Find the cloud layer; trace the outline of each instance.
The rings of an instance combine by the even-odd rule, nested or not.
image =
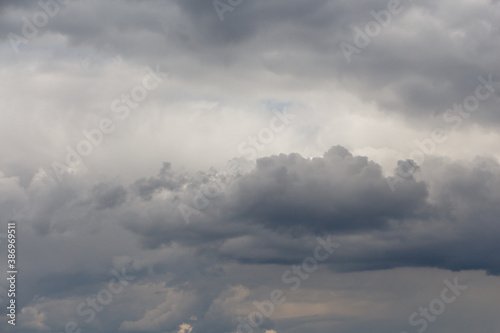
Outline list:
[[[12,327],[0,316],[0,332],[102,332],[235,333],[240,325],[259,319],[255,303],[270,300],[273,290],[281,290],[286,300],[252,330],[261,333],[418,331],[409,318],[424,305],[437,304],[444,281],[457,279],[469,288],[434,321],[428,320],[427,332],[491,332],[500,329],[500,321],[493,309],[498,309],[500,165],[499,103],[500,2],[492,0],[434,1],[341,1],[326,0],[224,1],[186,0],[121,2],[44,0],[0,2],[0,72],[5,83],[0,90],[0,151],[0,207],[3,219],[18,221],[19,261],[19,326]],[[312,270],[309,266],[319,243],[332,241],[342,245]],[[8,305],[5,269],[1,269],[0,304]],[[1,268],[6,266],[6,256],[0,257]]]

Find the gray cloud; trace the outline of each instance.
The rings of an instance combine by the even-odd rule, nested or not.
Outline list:
[[[484,255],[497,249],[494,234],[476,230],[477,224],[483,224],[486,229],[494,228],[494,217],[498,213],[493,193],[500,170],[500,165],[492,159],[479,159],[473,164],[432,160],[422,165],[416,176],[421,180],[410,179],[397,185],[395,193],[391,191],[386,178],[382,176],[378,165],[361,156],[353,156],[343,147],[334,147],[321,158],[305,159],[297,154],[274,156],[258,160],[256,169],[236,180],[227,190],[227,198],[214,200],[201,219],[187,226],[178,211],[168,215],[158,212],[145,221],[135,219],[125,222],[125,227],[140,236],[142,244],[148,248],[158,248],[165,245],[176,243],[212,251],[224,258],[243,262],[288,264],[300,261],[314,242],[314,235],[330,234],[346,240],[346,258],[336,258],[336,267],[341,270],[366,270],[402,267],[435,267],[455,270],[482,269],[497,275],[498,267],[496,258]],[[363,241],[350,241],[353,235],[359,235]],[[471,242],[476,245],[472,249],[461,246]]]
[[[119,205],[123,204],[126,200],[127,196],[127,192],[124,187],[119,185],[113,186],[102,183],[95,186],[92,190],[92,195],[94,199],[97,210],[112,208]]]
[[[245,219],[264,224],[274,230],[298,228],[298,231],[312,231],[318,234],[356,230],[384,228],[389,220],[416,217],[425,208],[426,186],[423,182],[408,181],[393,192],[389,189],[387,181],[382,175],[380,166],[363,157],[353,157],[344,147],[334,147],[324,154],[324,158],[305,159],[299,155],[282,155],[259,160],[255,171],[240,181],[234,194],[230,196],[235,202],[227,211],[233,211],[236,219]]]
[[[273,156],[259,159],[254,169],[237,177],[225,190],[227,195],[212,202],[199,220],[187,225],[176,209],[178,203],[206,184],[199,175],[182,174],[183,186],[160,186],[161,191],[137,192],[138,181],[125,185],[98,183],[94,185],[66,180],[61,184],[53,183],[47,179],[41,185],[31,184],[24,192],[44,208],[48,225],[41,233],[38,218],[30,214],[22,218],[25,241],[39,239],[22,251],[27,263],[59,245],[63,250],[69,243],[73,244],[72,256],[65,252],[51,254],[58,270],[49,271],[32,266],[33,274],[24,277],[31,287],[27,290],[55,302],[83,297],[98,292],[110,277],[109,273],[113,267],[126,267],[128,272],[138,277],[130,293],[147,281],[163,281],[165,287],[195,298],[178,312],[172,312],[167,321],[158,321],[153,331],[174,329],[190,316],[198,316],[193,333],[212,329],[229,330],[238,324],[227,308],[216,306],[228,286],[240,284],[250,286],[253,281],[233,272],[231,266],[250,266],[262,273],[267,264],[285,268],[301,262],[315,248],[315,237],[330,235],[342,243],[342,249],[326,264],[336,272],[361,272],[408,267],[430,267],[453,270],[484,270],[492,274],[499,274],[496,218],[500,172],[500,164],[492,158],[478,158],[473,162],[451,161],[434,157],[422,165],[419,172],[391,192],[379,166],[365,157],[353,155],[342,146],[332,148],[321,157],[306,159],[297,154]],[[101,325],[100,331],[112,330],[119,326],[140,329],[146,322],[139,314],[127,319],[115,312],[113,320]],[[156,179],[180,179],[180,174],[165,162]],[[59,200],[39,201],[39,185],[62,195]],[[63,229],[58,228],[59,221],[76,213],[87,217],[87,223],[66,223]],[[20,300],[26,305],[37,306],[27,294]],[[94,252],[106,254],[96,267]],[[87,237],[96,237],[94,244],[88,244]],[[169,308],[159,300],[158,309]],[[98,224],[89,223],[88,216]],[[50,326],[59,327],[54,321]]]
[[[317,245],[316,237],[331,238],[343,245],[297,292],[287,294],[288,301],[260,327],[281,333],[320,332],[409,331],[408,315],[434,298],[444,278],[458,276],[470,285],[468,293],[427,331],[496,331],[500,323],[490,310],[498,304],[500,184],[498,91],[488,96],[473,113],[452,114],[460,123],[442,118],[446,111],[476,94],[480,75],[500,81],[498,62],[500,1],[402,1],[404,9],[348,63],[340,47],[340,42],[354,43],[355,29],[374,19],[370,12],[386,9],[387,1],[311,0],[243,1],[220,20],[211,0],[130,1],[68,1],[17,53],[11,48],[8,33],[22,34],[24,21],[42,10],[38,1],[1,1],[0,6],[0,69],[7,84],[0,91],[1,140],[0,183],[0,209],[4,218],[18,220],[19,254],[19,331],[0,317],[0,332],[64,331],[64,324],[75,319],[83,332],[179,332],[181,324],[191,324],[193,332],[235,332],[238,318],[255,310],[252,301],[268,299],[270,290],[288,288],[281,274],[311,255]],[[82,132],[96,127],[104,116],[116,120],[115,129],[77,166],[59,180],[46,175],[53,161],[64,161],[68,149],[87,139]],[[142,82],[146,66],[156,66],[172,74],[125,120],[118,120],[110,104]],[[77,306],[107,286],[114,270],[125,269],[136,279],[87,325],[76,312]],[[413,175],[395,183],[393,176],[404,173],[408,154],[438,126],[446,130],[447,140],[425,155]],[[266,140],[265,131],[273,126],[271,118],[276,105],[288,105],[295,121]],[[237,155],[240,142],[250,145],[258,138],[256,162]],[[205,200],[206,207],[195,206],[196,199],[216,182],[219,193]],[[246,167],[230,176],[221,167],[230,160]],[[0,305],[7,305],[6,279],[0,278]],[[194,212],[188,225],[178,207],[188,204]]]
[[[325,79],[369,101],[374,101],[384,110],[403,114],[411,119],[443,123],[441,115],[473,93],[478,83],[477,76],[493,74],[496,81],[500,81],[500,71],[495,60],[499,46],[498,3],[469,3],[459,6],[449,1],[438,4],[427,1],[415,3],[402,1],[403,12],[392,17],[391,23],[354,59],[352,64],[347,64],[339,46],[342,41],[354,44],[354,26],[362,27],[373,18],[369,12],[384,10],[388,1],[378,1],[369,3],[321,0],[305,2],[297,1],[281,1],[270,3],[263,1],[244,2],[233,11],[226,13],[227,19],[220,23],[211,1],[134,2],[123,6],[116,12],[114,2],[69,3],[65,10],[53,18],[41,34],[52,32],[68,37],[68,47],[92,46],[98,51],[148,62],[172,59],[182,56],[219,68],[226,66],[234,68],[244,65],[248,68],[247,76],[264,64],[266,70],[304,80],[320,89]],[[496,97],[483,102],[480,109],[466,124],[478,123],[485,125],[498,124]],[[408,26],[415,26],[410,33],[403,29]],[[266,57],[273,52],[277,58],[273,60]],[[13,25],[4,31],[14,30]]]

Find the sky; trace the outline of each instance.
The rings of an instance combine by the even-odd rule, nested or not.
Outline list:
[[[499,301],[500,297],[500,109],[500,0],[182,0],[148,1],[4,0],[0,2],[0,219],[0,280],[0,332],[143,333],[368,333],[500,333]],[[16,221],[16,320],[13,326],[6,310],[11,301],[7,268],[7,221]]]

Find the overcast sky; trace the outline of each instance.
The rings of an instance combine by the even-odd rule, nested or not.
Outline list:
[[[7,220],[17,220],[18,258],[17,324],[10,326],[4,310],[0,319],[0,332],[179,333],[402,333],[499,333],[500,227],[500,0],[215,0],[125,1],[4,0],[0,2],[0,152],[0,211],[5,235]],[[1,242],[0,305],[7,307],[6,241]]]

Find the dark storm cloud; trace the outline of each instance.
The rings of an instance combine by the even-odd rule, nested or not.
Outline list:
[[[34,228],[36,237],[63,236],[69,232],[101,234],[106,225],[115,225],[132,232],[135,240],[131,245],[141,245],[146,251],[158,251],[167,246],[193,250],[200,258],[215,265],[226,262],[290,264],[300,262],[315,245],[315,236],[330,236],[343,243],[342,252],[331,262],[339,270],[366,270],[413,266],[453,269],[483,269],[493,274],[499,274],[498,242],[494,241],[499,228],[496,224],[499,213],[500,165],[494,159],[479,158],[473,163],[432,159],[421,165],[417,177],[397,184],[396,191],[392,192],[378,165],[362,156],[354,156],[343,147],[333,147],[320,158],[306,159],[297,154],[272,156],[259,160],[254,170],[235,179],[224,191],[226,195],[212,199],[209,207],[193,218],[192,224],[186,224],[178,210],[179,203],[189,203],[189,199],[213,178],[210,173],[192,176],[176,173],[166,162],[155,179],[160,180],[158,188],[137,186],[155,183],[143,180],[127,185],[99,183],[86,189],[87,184],[67,180],[54,186],[46,182],[39,190],[27,190],[29,201],[36,202],[25,225]],[[156,267],[160,271],[170,271],[174,264]],[[177,180],[175,187],[168,180]]]
[[[361,237],[356,239],[334,233],[340,240],[344,239],[342,252],[335,259],[335,268],[345,270],[366,270],[413,266],[418,267],[434,267],[455,270],[478,269],[487,271],[491,274],[500,274],[499,255],[500,246],[496,236],[500,230],[496,219],[500,211],[498,204],[500,197],[500,166],[497,161],[487,158],[478,158],[472,163],[447,161],[442,159],[433,159],[421,167],[422,175],[431,191],[427,199],[430,208],[426,211],[428,215],[415,218],[401,218],[384,230],[369,231],[357,230],[352,233]],[[256,262],[261,262],[263,258],[260,254],[247,254],[233,250],[233,255],[242,257],[247,262],[252,255]],[[250,246],[262,249],[264,244],[255,239]]]
[[[382,176],[378,165],[364,157],[351,155],[344,147],[333,147],[322,158],[306,159],[297,154],[273,156],[258,160],[256,169],[242,176],[226,189],[227,197],[212,200],[210,207],[202,211],[204,216],[187,225],[177,210],[165,215],[162,208],[155,206],[146,219],[140,214],[123,222],[125,227],[138,235],[142,245],[150,249],[175,244],[199,249],[201,253],[207,251],[225,260],[234,260],[244,263],[265,263],[286,264],[300,262],[314,244],[314,235],[331,235],[345,242],[344,252],[335,258],[336,268],[343,270],[368,270],[401,267],[435,267],[455,270],[470,269],[482,269],[498,274],[496,235],[495,218],[500,212],[496,204],[500,198],[500,165],[492,159],[478,159],[475,163],[455,162],[433,159],[421,166],[416,176],[419,180],[411,179],[397,184],[395,192],[391,191],[386,178]]]
[[[275,231],[297,234],[354,233],[364,230],[374,230],[387,228],[389,221],[417,217],[425,213],[427,192],[426,185],[422,182],[411,180],[398,184],[395,191],[391,191],[386,178],[382,176],[380,166],[361,156],[352,156],[344,147],[333,147],[322,158],[306,159],[297,154],[274,156],[258,160],[255,170],[238,178],[227,190],[226,197],[211,198],[212,206],[202,212],[206,214],[193,226],[187,225],[179,213],[166,215],[161,210],[150,214],[148,221],[137,221],[140,217],[126,221],[126,227],[142,236],[142,244],[150,249],[175,242],[190,246],[199,246],[245,235],[259,236],[263,231],[259,226]],[[195,193],[199,193],[200,188],[209,181],[200,181],[196,177],[191,179],[188,188]],[[146,199],[151,200],[153,192],[149,191]],[[274,240],[270,243],[278,244]]]
[[[55,297],[74,294],[73,288],[98,289],[98,284],[106,280],[95,278],[101,269],[111,271],[109,260],[125,249],[134,259],[123,263],[140,280],[149,276],[145,269],[150,265],[155,274],[169,274],[169,286],[181,285],[190,280],[186,286],[206,286],[204,279],[208,276],[226,276],[220,265],[225,263],[290,265],[300,263],[316,246],[316,234],[326,239],[327,235],[342,243],[341,249],[329,262],[336,271],[359,271],[409,267],[434,267],[455,270],[474,269],[485,270],[492,274],[500,274],[497,218],[500,213],[500,165],[493,159],[479,158],[473,163],[432,159],[422,165],[417,176],[420,180],[402,183],[393,195],[377,164],[359,156],[354,156],[342,147],[334,147],[322,157],[308,160],[296,154],[273,156],[259,160],[254,170],[238,178],[226,190],[227,197],[215,199],[210,207],[203,211],[204,216],[187,225],[177,210],[178,200],[163,200],[160,192],[152,192],[147,200],[138,192],[126,190],[125,186],[100,183],[85,190],[86,184],[66,181],[50,189],[29,192],[32,199],[40,195],[54,199],[44,201],[37,199],[36,214],[28,215],[24,225],[33,227],[35,231],[30,238],[40,238],[35,248],[37,253],[48,253],[49,248],[63,248],[71,242],[72,261],[68,261],[64,251],[52,256],[59,269],[30,275],[30,284],[40,286],[38,293]],[[204,184],[196,176],[185,180],[192,190],[186,193],[178,189],[162,188],[181,199]],[[55,282],[77,274],[75,264],[85,267],[90,280],[75,279],[57,290]],[[93,253],[104,247],[107,254],[96,266],[95,258],[86,258],[86,253]],[[178,177],[168,164],[164,164],[157,177]],[[93,248],[85,250],[87,236],[93,234]],[[39,216],[50,222],[41,233]],[[80,241],[70,240],[78,235],[86,235]],[[46,196],[42,193],[57,193],[59,188],[61,195]],[[123,237],[126,231],[132,232],[133,237]],[[93,219],[101,229],[94,230]],[[144,250],[132,250],[139,244]],[[168,255],[160,253],[170,248]],[[369,214],[358,212],[367,209]],[[122,205],[127,196],[127,205]]]
[[[258,160],[256,170],[238,182],[234,195],[229,196],[234,203],[228,210],[234,212],[234,219],[245,219],[263,224],[274,230],[297,228],[306,232],[314,232],[318,234],[384,228],[389,220],[416,217],[425,206],[425,200],[427,193],[425,184],[421,182],[409,181],[395,191],[391,191],[379,165],[369,161],[366,157],[352,156],[344,147],[333,147],[321,158],[306,159],[297,154],[275,156]]]
[[[252,277],[266,270],[266,265],[288,266],[301,263],[317,246],[316,236],[333,239],[343,245],[326,263],[335,271],[362,271],[409,267],[433,267],[454,270],[485,270],[491,274],[500,274],[497,218],[500,213],[500,165],[492,158],[479,158],[470,163],[433,158],[422,164],[414,179],[398,183],[394,194],[377,164],[361,156],[354,156],[342,147],[332,147],[322,158],[306,159],[297,154],[280,155],[259,159],[254,170],[240,175],[225,189],[226,196],[216,198],[197,220],[187,225],[177,210],[178,205],[213,178],[212,172],[190,176],[176,172],[168,163],[164,163],[157,176],[145,179],[182,180],[179,186],[161,186],[145,192],[137,191],[137,181],[130,184],[100,183],[94,185],[68,177],[61,184],[46,180],[25,190],[30,201],[38,203],[33,209],[50,222],[42,233],[39,229],[40,219],[35,213],[23,217],[23,233],[26,244],[23,254],[28,268],[23,279],[27,293],[19,299],[24,304],[30,304],[33,293],[55,300],[94,294],[109,280],[111,269],[125,267],[139,287],[145,281],[161,279],[167,287],[196,295],[196,302],[186,308],[186,314],[199,316],[194,333],[215,325],[222,330],[235,325],[234,317],[222,308],[214,307],[213,303],[229,285],[256,285]],[[252,275],[244,276],[228,272],[226,265],[252,266]],[[111,331],[126,320],[140,320],[140,314],[136,313],[133,318],[124,319],[119,316],[105,324]],[[37,262],[39,256],[51,257],[51,264]],[[167,325],[179,325],[179,317]]]

